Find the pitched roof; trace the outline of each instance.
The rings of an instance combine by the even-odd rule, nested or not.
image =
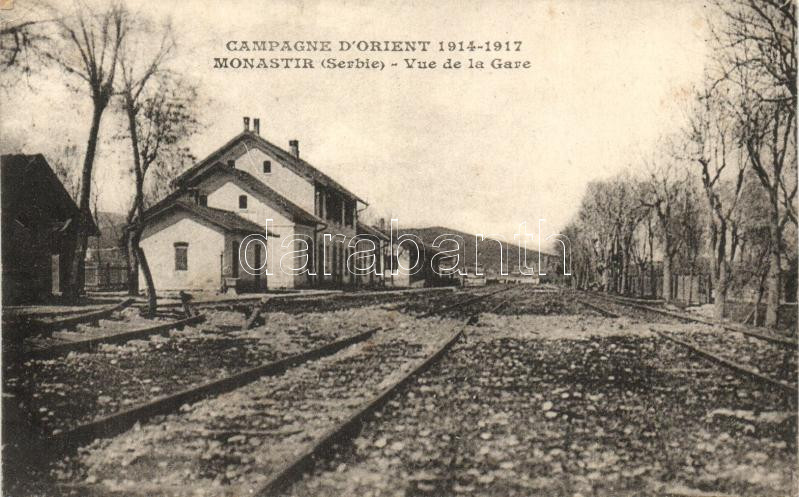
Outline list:
[[[164,205],[155,206],[146,212],[144,218],[145,222],[153,219],[175,209],[181,209],[197,217],[217,226],[230,231],[246,232],[251,234],[263,232],[264,228],[256,223],[240,216],[234,212],[193,204],[180,200],[175,200]],[[267,232],[268,236],[276,236],[273,232]]]
[[[261,181],[245,171],[229,167],[219,162],[217,162],[192,178],[189,183],[193,183],[209,175],[217,172],[221,172],[230,176],[236,180],[242,185],[257,194],[272,206],[288,214],[297,222],[313,225],[326,224],[324,220],[310,213],[271,188]]]
[[[335,189],[349,197],[364,204],[368,204],[364,200],[348,190],[339,183],[304,160],[281,148],[268,141],[255,132],[245,130],[239,134],[201,161],[184,172],[175,179],[175,185],[184,183],[214,164],[225,153],[241,142],[250,139],[252,144],[264,152],[273,156],[283,164],[308,180],[319,183],[329,188]]]
[[[359,221],[357,224],[357,230],[358,234],[365,234],[369,235],[388,241],[389,237],[377,228],[366,224]]]
[[[42,154],[11,154],[0,157],[0,165],[2,189],[2,209],[8,213],[12,213],[22,207],[27,209],[36,208],[42,211],[52,219],[62,221],[73,218],[79,214],[79,208],[69,194]],[[99,230],[94,219],[90,218],[89,235],[94,236],[99,235]]]

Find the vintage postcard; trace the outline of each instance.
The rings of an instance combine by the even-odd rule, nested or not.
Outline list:
[[[2,496],[266,496],[725,497],[797,495],[797,25],[795,0],[410,0],[0,0],[0,156],[2,279]]]

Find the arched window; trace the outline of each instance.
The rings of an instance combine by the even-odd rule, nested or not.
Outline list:
[[[248,199],[246,195],[240,195],[239,198],[239,208],[242,209],[247,209],[248,201]]]
[[[188,243],[184,242],[174,242],[175,258],[175,271],[188,271]]]

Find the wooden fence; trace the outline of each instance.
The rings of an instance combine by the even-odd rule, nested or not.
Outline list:
[[[128,279],[127,272],[127,267],[123,264],[101,263],[87,263],[85,267],[85,289],[94,291],[109,290],[122,290],[126,288]]]
[[[704,274],[689,275],[685,274],[671,274],[672,281],[671,288],[672,292],[671,299],[689,305],[702,305],[712,301],[712,285],[710,275]],[[662,274],[656,272],[654,276],[654,283],[650,274],[639,275],[634,273],[630,279],[628,293],[637,297],[659,299],[663,298],[663,287]]]

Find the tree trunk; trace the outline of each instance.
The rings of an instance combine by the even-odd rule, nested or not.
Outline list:
[[[726,312],[727,286],[727,278],[728,278],[725,261],[721,261],[719,264],[718,275],[714,283],[716,290],[714,301],[714,317],[719,321],[724,319]]]
[[[779,225],[779,221],[772,215],[770,230],[771,240],[769,252],[769,264],[767,280],[766,312],[765,319],[765,326],[775,328],[778,323],[778,313],[780,302],[780,282],[781,264],[780,243],[781,235]]]
[[[140,258],[143,253],[139,246],[142,230],[144,196],[143,191],[145,167],[142,163],[142,157],[139,149],[138,130],[136,121],[137,109],[130,93],[125,95],[125,108],[128,119],[131,147],[134,164],[135,184],[135,193],[133,203],[127,217],[128,242],[128,291],[130,295],[139,295],[138,269],[141,264],[143,272],[147,261]],[[151,276],[147,281],[148,289],[148,294],[155,294]],[[148,265],[144,276],[147,278],[149,271]],[[154,316],[155,308],[153,303],[153,307],[150,311]]]
[[[628,292],[628,279],[629,259],[627,253],[623,251],[622,256],[622,267],[621,276],[620,289],[619,293],[626,295]]]
[[[136,258],[141,266],[141,270],[144,276],[147,287],[148,304],[147,317],[151,318],[155,317],[157,310],[157,298],[155,286],[146,256],[142,248],[140,247],[139,242],[142,233],[138,231],[132,235],[133,242],[135,249]]]
[[[84,288],[85,270],[85,256],[88,246],[89,228],[91,224],[91,215],[90,200],[92,172],[102,115],[108,101],[96,96],[93,100],[94,107],[82,172],[79,199],[79,214],[76,225],[76,246],[71,265],[67,290],[67,298],[73,302],[77,300]]]
[[[138,269],[139,265],[136,247],[133,242],[133,236],[127,235],[127,240],[126,244],[127,250],[128,293],[131,296],[135,296],[139,294],[139,278]]]
[[[758,327],[759,317],[759,308],[762,301],[763,296],[765,292],[765,281],[769,273],[765,273],[760,279],[758,290],[758,296],[756,300],[755,307],[753,313],[753,325]]]
[[[663,298],[666,302],[670,302],[672,300],[671,295],[672,289],[671,266],[671,256],[669,255],[668,244],[665,251],[663,260],[662,283]]]

